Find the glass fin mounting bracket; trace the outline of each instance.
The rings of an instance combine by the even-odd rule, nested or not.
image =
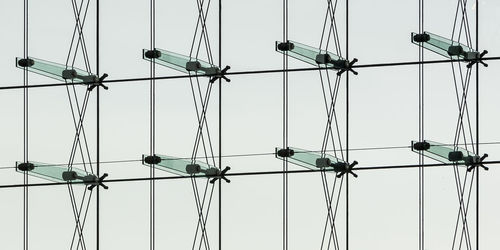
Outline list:
[[[192,73],[210,75],[216,75],[221,73],[221,70],[216,66],[207,62],[166,50],[156,48],[152,50],[143,49],[143,59],[149,61],[154,61],[156,63],[178,71],[185,73]]]
[[[230,181],[225,176],[226,172],[230,170],[230,167],[227,167],[222,171],[217,168],[210,165],[202,161],[199,161],[174,157],[170,156],[162,155],[152,155],[154,156],[142,155],[142,164],[148,166],[152,166],[160,170],[166,171],[176,175],[185,176],[204,176],[208,178],[214,178],[209,182],[213,184],[217,179],[222,179],[229,183]]]
[[[70,81],[78,83],[91,83],[99,81],[99,77],[86,71],[73,67],[68,67],[65,65],[60,64],[44,60],[31,57],[26,58],[22,58],[16,57],[16,67],[23,69],[27,69],[28,71],[62,81]]]
[[[356,76],[358,73],[352,69],[353,64],[359,61],[355,58],[350,62],[343,58],[331,52],[310,46],[294,41],[289,40],[286,42],[282,42],[276,41],[275,46],[275,50],[279,53],[286,55],[304,62],[314,66],[319,66],[323,65],[326,67],[339,71],[337,74],[338,76],[347,71],[352,71]]]
[[[143,49],[142,55],[144,60],[156,63],[169,68],[188,74],[193,73],[204,76],[211,77],[210,83],[212,83],[219,79],[223,79],[227,82],[231,82],[226,76],[227,71],[231,68],[227,65],[224,69],[220,70],[220,68],[210,63],[190,57],[173,52],[157,48],[152,50]]]
[[[105,174],[100,178],[91,173],[85,171],[77,168],[72,168],[70,169],[66,166],[50,164],[41,163],[37,162],[28,162],[26,163],[16,162],[16,171],[24,173],[25,172],[32,176],[44,179],[50,181],[60,183],[68,182],[69,183],[79,184],[83,184],[87,185],[89,190],[92,190],[95,186],[99,185],[107,189],[109,188],[101,182],[109,175]]]
[[[411,35],[411,42],[416,45],[421,46],[428,50],[436,53],[449,59],[454,60],[463,60],[469,62],[466,68],[471,68],[475,63],[480,63],[487,67],[488,65],[482,61],[482,58],[489,52],[485,50],[481,53],[480,53],[472,48],[456,41],[451,40],[435,34],[429,32],[425,32],[421,34],[419,34],[412,32]]]
[[[337,177],[340,177],[345,174],[348,173],[352,174],[355,178],[359,176],[352,171],[354,166],[358,164],[358,162],[354,161],[350,164],[334,156],[328,154],[322,155],[315,152],[292,147],[287,147],[289,148],[283,149],[275,148],[275,157],[281,160],[287,159],[290,163],[313,170],[324,170],[333,171],[337,173]]]
[[[488,158],[488,154],[485,154],[481,157],[463,148],[455,147],[432,141],[424,140],[423,142],[411,141],[411,150],[416,153],[422,153],[425,157],[430,158],[442,163],[449,164],[458,164],[468,166],[467,171],[471,171],[475,167],[479,166],[488,171],[488,167],[484,166],[482,163],[487,156]]]

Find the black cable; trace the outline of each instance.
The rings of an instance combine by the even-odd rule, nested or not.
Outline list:
[[[349,72],[346,72],[346,142],[345,146],[346,152],[346,161],[349,162]],[[346,239],[346,250],[349,250],[349,174],[345,174],[346,188],[346,200],[345,198],[346,206],[346,219],[345,223],[346,229],[345,235]],[[350,61],[349,60],[349,0],[346,0],[346,29],[346,60]]]
[[[155,123],[156,111],[155,107],[156,101],[155,95],[156,91],[155,85],[155,79],[156,75],[155,70],[155,57],[150,62],[150,75],[151,79],[150,82],[150,136],[149,140],[150,144],[150,155],[155,155]],[[154,165],[149,165],[150,169],[150,176],[152,179],[149,184],[149,215],[150,219],[149,223],[150,243],[150,250],[154,250],[155,248],[155,205],[155,169]],[[150,14],[149,12],[150,20],[150,50],[154,50],[156,48],[155,41],[156,26],[155,23],[156,16],[155,15],[155,0],[150,0]]]
[[[23,91],[23,149],[24,153],[23,156],[25,164],[29,160],[28,143],[29,121],[28,117],[29,111],[29,101],[28,88],[26,88],[29,84],[28,72],[26,68],[23,71],[23,86],[25,87]],[[29,182],[28,173],[24,172],[23,181],[24,186],[23,191],[23,249],[28,250],[29,246],[29,229],[28,231],[29,223]],[[24,25],[23,39],[24,43],[23,50],[24,58],[28,58],[29,54],[29,15],[28,17],[29,9],[28,0],[24,0],[24,15],[23,19]]]
[[[100,177],[100,163],[99,165],[100,159],[100,88],[98,85],[96,92],[96,158],[97,162],[96,166],[97,176]],[[96,0],[96,71],[97,75],[100,75],[100,45],[99,41],[100,37],[100,0]],[[100,250],[100,185],[97,185],[96,190],[96,250]]]
[[[425,191],[424,176],[425,172],[423,167],[419,167],[419,190],[418,194],[419,212],[419,250],[425,250],[425,244],[424,235],[425,237],[424,226],[425,221],[424,216],[424,212],[425,208],[424,203],[424,189]],[[419,141],[423,141],[425,137],[424,133],[425,121],[424,123],[425,112],[424,105],[425,101],[424,92],[424,64],[419,64],[419,127]],[[424,29],[424,0],[419,0],[419,33],[423,35]],[[424,49],[423,45],[419,45],[419,61],[424,62]],[[420,151],[419,156],[419,165],[424,165],[424,155]]]
[[[219,78],[219,170],[222,170],[222,79]],[[218,192],[218,218],[218,222],[219,238],[218,236],[219,244],[219,250],[223,249],[222,248],[222,181],[220,178],[218,182],[219,187]],[[222,0],[219,0],[219,18],[218,22],[219,34],[219,69],[223,68],[222,67]],[[207,216],[208,218],[208,213]]]
[[[84,190],[84,195],[83,193],[81,204],[79,210],[78,208],[73,188],[71,183],[68,183],[68,188],[70,199],[70,201],[72,206],[72,210],[76,224],[76,228],[78,233],[79,240],[77,244],[77,250],[79,245],[83,246],[82,247],[82,250],[86,250],[85,239],[84,241],[83,230],[83,226],[80,220],[80,214],[84,203],[86,192],[87,194],[87,189]],[[72,244],[73,246],[74,239],[73,237]]]
[[[479,200],[480,196],[479,187],[480,189],[479,180],[479,167],[476,167],[477,174],[476,175],[476,250],[479,250],[480,235],[479,232],[480,226],[479,228],[480,222],[479,218],[480,210],[480,204]],[[480,127],[479,119],[480,121],[479,112],[479,65],[480,64],[476,63],[476,143],[476,154],[480,154],[479,147],[479,125]],[[476,51],[479,51],[479,0],[475,0],[476,7]]]
[[[284,51],[282,58],[282,71],[283,77],[282,86],[283,90],[282,97],[283,101],[282,105],[283,113],[282,120],[283,132],[283,148],[288,148],[288,105],[289,101],[288,86],[288,51]],[[287,175],[288,167],[288,158],[284,157],[282,162],[283,166],[282,183],[282,219],[283,223],[282,232],[282,244],[283,250],[288,250],[288,173]],[[282,38],[283,42],[288,42],[288,0],[283,0],[282,13]]]
[[[353,65],[352,68],[370,68],[385,67],[406,66],[422,64],[437,64],[455,62],[466,62],[464,59],[456,60],[445,59],[447,60],[433,60],[420,62],[416,61],[404,62],[388,63],[362,64]],[[313,68],[299,68],[283,70],[284,69],[264,70],[233,71],[225,73],[226,76],[237,75],[244,75],[267,74],[287,72],[299,72],[314,71],[326,69],[330,69],[337,70],[332,67],[315,67]],[[23,85],[13,85],[0,87],[0,90],[5,90],[29,88],[60,87],[68,85],[86,85],[81,83],[70,83],[58,82],[60,83],[41,84],[25,86]],[[152,77],[141,77],[137,78],[127,78],[106,80],[102,81],[103,84],[131,82],[150,81]],[[169,76],[155,77],[154,80],[165,80],[198,77],[210,77],[215,75],[206,74],[208,75],[181,75]],[[500,60],[500,57],[483,57],[481,61],[493,61]]]
[[[412,146],[387,146],[383,147],[376,147],[354,148],[348,150],[350,151],[361,151],[380,150],[403,149],[410,149]],[[219,157],[226,158],[246,157],[267,156],[275,155],[275,152],[265,152],[261,153],[236,154],[218,156],[213,156],[217,158]],[[108,164],[127,163],[142,162],[142,159],[131,159],[127,160],[119,160],[101,161],[100,164]],[[302,150],[300,151],[295,151],[295,153],[321,153],[323,150]],[[37,165],[38,168],[42,167],[61,166],[67,166],[67,163],[63,163],[59,164],[53,164]],[[479,143],[482,145],[500,145],[500,142],[486,142],[484,143]],[[325,152],[341,152],[346,150],[337,149],[339,150],[325,150]],[[185,160],[189,160],[193,158],[189,157],[179,157],[174,159]],[[17,167],[0,167],[0,170],[15,169]],[[440,144],[440,146],[453,146],[456,144]],[[77,165],[83,165],[84,163],[79,162],[71,164],[74,166]],[[97,162],[92,162],[92,164],[97,164]],[[460,145],[465,145],[463,144],[457,144]],[[171,158],[168,159],[171,160]]]
[[[378,170],[408,169],[420,167],[421,165],[409,164],[411,165],[384,165],[367,167],[363,167],[353,168],[353,171]],[[283,171],[261,171],[259,172],[250,172],[228,173],[225,174],[226,177],[233,176],[235,177],[240,176],[250,176],[273,175],[281,174],[286,173]],[[0,185],[0,189],[5,188],[14,188],[28,186],[32,187],[47,186],[51,186],[66,185],[66,182],[59,182],[55,183],[38,183],[26,185],[20,184]],[[128,182],[148,181],[152,178],[146,177],[136,178],[114,179],[103,180],[103,183]],[[310,173],[320,172],[322,171],[329,172],[333,172],[333,169],[319,170],[312,170],[309,169],[305,170],[291,170],[285,171],[289,174]],[[165,176],[163,177],[155,177],[154,180],[165,180],[182,179],[191,178],[191,176]],[[422,167],[430,168],[434,167],[446,167],[453,166],[453,163],[436,163],[434,164],[428,164],[422,165]],[[481,163],[484,165],[495,165],[500,164],[500,160],[496,161],[487,161]],[[84,184],[83,182],[77,181],[73,181],[72,184]],[[193,178],[206,178],[206,176],[193,176]]]

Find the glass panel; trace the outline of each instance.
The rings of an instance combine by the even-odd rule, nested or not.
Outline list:
[[[27,59],[31,60],[32,65],[25,67],[20,66],[18,62],[25,59],[21,58],[16,58],[16,67],[23,69],[26,68],[28,71],[42,75],[61,81],[67,81],[65,80],[76,82],[92,82],[97,81],[98,77],[80,69],[76,68],[67,67],[64,65],[51,62],[40,59],[30,57]],[[70,71],[73,70],[73,72]]]
[[[455,148],[453,146],[449,146],[444,144],[427,140],[424,141],[430,144],[430,148],[426,150],[421,151],[415,150],[412,147],[412,151],[417,153],[422,152],[424,156],[435,160],[444,163],[456,163],[463,164],[466,162],[462,159],[463,160],[454,161],[450,161],[450,153],[453,152],[461,152],[463,156],[463,157],[470,156],[475,156],[475,154],[464,149],[459,147]],[[414,141],[411,143],[413,144],[416,142]]]
[[[87,176],[92,174],[80,169],[74,168],[73,167],[70,171],[66,165],[52,165],[43,163],[35,162],[28,162],[33,164],[34,168],[30,171],[26,171],[29,175],[56,182],[66,182],[62,176],[64,172],[71,171],[75,172],[78,176],[83,177]],[[75,184],[83,184],[82,181],[77,179]],[[24,173],[24,171],[19,171],[16,166],[16,172]]]
[[[324,157],[322,157],[320,153],[312,152],[311,152],[307,150],[297,148],[289,147],[290,149],[294,150],[294,155],[290,157],[287,157],[289,162],[299,166],[307,168],[313,170],[319,170],[319,169],[316,165],[316,160],[320,158],[326,158],[330,159],[331,163],[333,164],[341,162],[345,162],[344,161],[326,153]],[[282,160],[283,158],[279,156],[276,156],[277,158]],[[328,169],[333,169],[333,167],[328,167]]]
[[[158,48],[154,49],[161,52],[161,56],[155,59],[155,63],[171,68],[184,73],[194,72],[198,74],[214,74],[220,71],[218,67],[207,62],[172,52]],[[198,62],[200,65],[200,69],[198,70],[189,71],[186,69],[188,62]],[[143,59],[149,61],[153,60],[146,57],[145,54],[148,50],[143,48]]]
[[[461,46],[464,52],[476,52],[473,49],[461,43],[433,34],[429,32],[425,32],[423,33],[429,35],[430,39],[429,41],[425,42],[422,43],[422,46],[427,49],[443,56],[447,58],[454,59],[465,59],[464,55],[450,56],[448,53],[450,46]],[[419,45],[420,43],[413,41],[413,36],[414,38],[415,33],[412,33],[412,43]]]
[[[290,40],[289,42],[294,44],[294,48],[288,51],[288,55],[292,57],[312,65],[317,66],[318,64],[316,60],[317,55],[322,54],[328,54],[332,60],[346,60],[333,53],[329,52],[325,50],[321,50],[318,48],[316,48]],[[285,54],[285,52],[277,49],[277,44],[281,43],[277,41],[276,44],[276,51],[280,53]],[[325,65],[332,68],[334,65],[330,63],[329,63]]]
[[[153,166],[158,169],[172,173],[178,175],[184,176],[197,175],[195,176],[201,175],[205,175],[210,174],[208,175],[218,174],[218,169],[209,165],[202,161],[193,161],[189,159],[180,159],[182,158],[156,154],[161,158],[161,162]],[[200,168],[196,172],[198,173],[193,173],[193,170],[188,170],[189,166],[194,166],[192,165],[197,164]],[[144,165],[149,166],[149,164],[144,163]],[[143,155],[143,159],[146,155]]]

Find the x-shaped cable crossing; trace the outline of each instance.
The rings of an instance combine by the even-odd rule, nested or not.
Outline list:
[[[475,155],[479,153],[475,151],[472,127],[469,111],[467,103],[467,97],[470,87],[472,71],[471,64],[465,66],[458,62],[456,63],[451,62],[458,110],[458,116],[454,140],[455,150],[462,140],[465,145],[465,149],[471,151]],[[473,168],[471,175],[468,168],[459,168],[457,164],[453,167],[459,205],[459,210],[457,216],[453,238],[452,249],[462,249],[465,245],[465,249],[472,249],[472,242],[467,218],[471,194],[473,189],[474,177],[478,168]],[[470,29],[468,19],[467,8],[467,0],[458,0],[454,25],[452,35],[452,41],[455,36],[459,43],[464,35],[467,47],[472,47],[472,42]],[[481,58],[484,54],[484,52],[480,56]],[[462,71],[465,67],[465,72]]]
[[[191,91],[194,102],[198,125],[191,159],[193,163],[196,162],[200,146],[202,147],[203,161],[209,165],[217,166],[215,159],[207,118],[207,111],[210,101],[213,86],[213,82],[208,80],[205,90],[199,78],[200,77],[190,78],[190,83]],[[209,179],[205,180],[206,184],[201,187],[203,195],[201,196],[196,177],[191,179],[193,190],[197,211],[197,224],[193,242],[192,249],[210,249],[209,239],[206,227],[215,185],[210,185]],[[205,47],[208,60],[209,63],[213,65],[213,58],[206,23],[211,1],[209,0],[196,0],[198,11],[198,18],[192,42],[190,54],[190,58],[198,59],[202,45]]]
[[[340,157],[337,156],[337,148],[342,149],[342,146],[335,106],[341,83],[341,74],[336,74],[333,86],[332,85],[329,70],[320,70],[319,73],[323,95],[327,120],[322,145],[322,157],[324,157],[330,141],[335,152],[334,156],[344,160],[343,150],[340,150]],[[330,190],[328,182],[328,177],[327,173],[323,171],[321,175],[327,211],[327,213],[320,249],[340,249],[339,240],[335,223],[342,187],[344,180],[344,175],[339,179],[334,176],[333,184]],[[328,5],[325,17],[319,50],[321,51],[323,46],[326,52],[332,38],[335,48],[335,52],[341,57],[342,54],[340,46],[338,31],[335,19],[335,12],[338,1],[327,0]],[[325,30],[329,33],[325,36]]]
[[[70,106],[75,130],[75,135],[68,164],[68,171],[72,171],[74,160],[78,153],[81,158],[85,172],[94,174],[90,152],[84,127],[84,121],[91,92],[91,88],[86,88],[83,100],[79,100],[77,87],[73,86],[66,86]],[[75,25],[66,63],[66,66],[72,68],[77,60],[78,51],[81,51],[86,70],[87,72],[91,73],[91,68],[83,31],[90,0],[82,0],[78,4],[76,0],[71,0],[75,21]],[[85,250],[86,246],[84,238],[84,228],[93,191],[89,186],[90,191],[85,187],[79,203],[72,183],[68,182],[68,188],[73,212],[76,225],[72,238],[70,249],[80,249]]]

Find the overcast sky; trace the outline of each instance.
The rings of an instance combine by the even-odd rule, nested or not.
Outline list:
[[[418,249],[418,169],[359,171],[359,179],[349,178],[349,249]],[[359,69],[359,76],[349,75],[349,149],[407,145],[418,138],[418,65],[394,67]],[[231,76],[231,83],[223,83],[222,111],[222,154],[271,153],[282,144],[282,74],[272,74]],[[282,225],[282,175],[231,177],[231,184],[222,184],[223,249],[281,249]],[[349,58],[359,58],[359,64],[413,61],[418,60],[418,47],[410,42],[410,32],[418,32],[418,0],[366,0],[349,2]],[[282,1],[271,0],[223,1],[222,28],[222,64],[231,66],[231,71],[278,69],[282,68],[282,56],[274,51],[274,43],[282,38]],[[109,83],[109,91],[101,91],[100,121],[101,161],[138,160],[149,151],[149,81]],[[100,44],[100,72],[109,74],[109,79],[149,77],[149,63],[141,59],[141,50],[149,47],[149,1],[101,1]],[[109,183],[110,189],[101,191],[101,249],[146,249],[149,245],[149,182]],[[30,89],[29,142],[29,161],[63,164],[68,161],[74,134],[74,127],[65,87]],[[156,153],[189,158],[195,143],[197,120],[189,79],[157,80],[156,97]],[[156,185],[156,246],[160,249],[191,249],[197,222],[195,201],[190,180],[158,181]],[[311,150],[320,150],[327,119],[318,72],[289,73],[289,146]],[[67,186],[30,187],[30,249],[68,249],[75,226]],[[320,248],[324,224],[327,215],[320,173],[289,175],[289,249]],[[65,63],[75,22],[70,0],[30,1],[29,56],[59,63]],[[459,204],[452,168],[431,168],[425,174],[425,245],[428,250],[451,248]],[[425,65],[425,139],[453,144],[458,109],[450,64]],[[14,170],[15,162],[23,160],[23,90],[0,90],[1,130],[0,185],[23,183],[23,176]],[[156,0],[156,47],[188,55],[198,15],[196,1]],[[0,64],[2,75],[1,86],[22,85],[22,71],[14,66],[15,58],[23,55],[23,1],[2,1],[0,5],[0,23],[3,31]],[[500,104],[497,72],[500,62],[488,61],[489,68],[480,67],[480,142],[500,142],[498,111]],[[500,179],[496,165],[487,172],[481,171],[480,242],[482,249],[495,249],[500,243],[498,236],[500,202],[498,198]],[[327,1],[289,1],[289,38],[313,46],[319,46]],[[0,207],[2,249],[22,249],[23,189],[0,189],[3,201]],[[499,56],[500,30],[497,17],[500,12],[500,2],[492,0],[481,0],[480,5],[479,49],[489,51],[488,56]],[[418,163],[418,156],[408,148],[387,150],[352,150],[348,159],[359,161],[359,167]],[[446,37],[451,36],[457,0],[425,2],[425,30]],[[231,166],[231,172],[274,171],[282,169],[282,162],[270,155],[266,156],[223,158],[222,166]],[[110,178],[149,177],[149,169],[136,162],[101,164],[101,173],[108,173]],[[91,1],[84,29],[92,71],[96,72],[95,1]],[[96,97],[92,92],[85,122],[92,159],[96,158]],[[207,116],[214,149],[218,149],[218,85],[214,85]],[[218,5],[213,1],[207,23],[214,59],[218,61]],[[214,195],[207,225],[211,249],[218,248],[218,197]],[[346,141],[346,92],[344,75],[336,106],[343,145]],[[95,191],[85,226],[86,249],[95,249]],[[340,247],[345,249],[345,186],[341,193],[336,225]],[[346,53],[345,1],[339,1],[336,17],[342,53]],[[472,195],[468,220],[472,239],[475,243],[475,195]],[[500,145],[481,145],[480,152],[490,154],[488,160],[499,160]],[[476,85],[474,79],[469,90],[468,108],[475,121]],[[470,0],[467,8],[471,30],[475,34],[475,7]],[[30,84],[56,83],[51,79],[30,73]],[[158,65],[157,77],[183,74]],[[288,67],[299,68],[311,66],[291,58]],[[424,56],[431,61],[445,58],[427,51]],[[85,87],[77,86],[78,98],[83,98]],[[83,193],[83,186],[74,186],[78,197]],[[79,56],[75,65],[82,68],[83,60]],[[156,171],[159,176],[173,176],[166,172]],[[335,179],[334,174],[328,174],[330,185]],[[33,177],[29,182],[47,182]],[[208,81],[202,78],[201,85],[205,89]],[[199,180],[200,191],[206,180]],[[207,60],[206,55],[201,53],[200,59]],[[290,164],[290,169],[303,169]]]

